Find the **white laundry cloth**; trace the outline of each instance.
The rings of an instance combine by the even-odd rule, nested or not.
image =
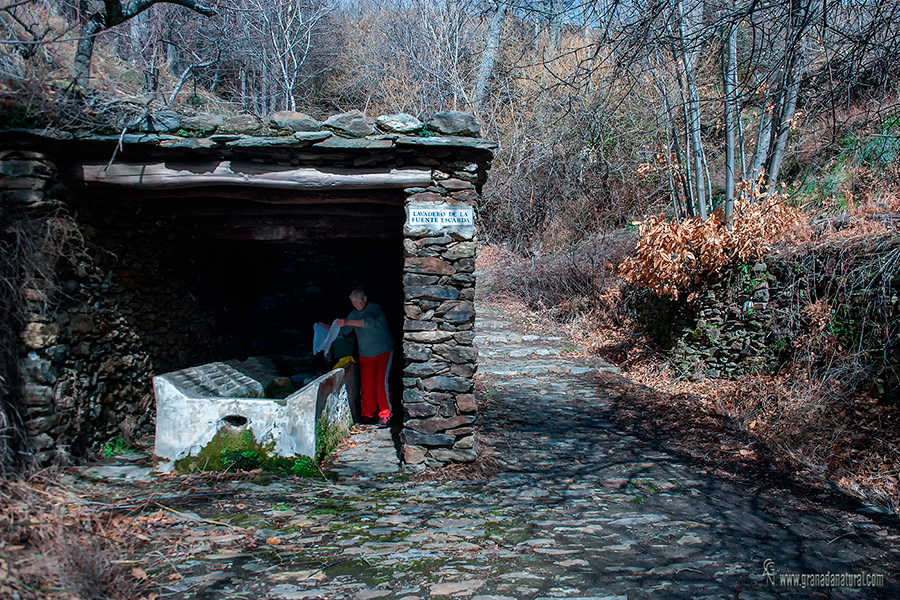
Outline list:
[[[321,352],[328,352],[333,342],[340,334],[341,328],[336,324],[339,319],[335,319],[329,330],[318,323],[314,324],[314,354]]]

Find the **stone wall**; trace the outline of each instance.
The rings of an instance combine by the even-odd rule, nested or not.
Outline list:
[[[12,448],[13,452],[25,451],[27,445],[36,450],[40,459],[52,459],[54,440],[51,433],[58,424],[52,387],[58,378],[57,371],[48,354],[40,355],[33,351],[37,348],[56,348],[59,335],[58,325],[53,322],[51,305],[59,298],[53,274],[57,261],[56,251],[63,247],[68,234],[66,224],[57,217],[60,205],[52,195],[57,190],[55,164],[42,153],[28,150],[5,150],[0,153],[0,225],[3,229],[2,260],[3,266],[2,315],[2,371],[0,375],[0,401],[3,411],[4,441],[28,436],[22,448]],[[10,456],[5,456],[5,460],[16,460]]]
[[[173,231],[164,223],[148,223],[136,218],[137,206],[126,201],[113,206],[100,204],[93,210],[68,206],[59,214],[78,235],[57,262],[56,281],[45,282],[59,289],[51,309],[41,314],[31,313],[23,335],[22,371],[26,374],[25,403],[29,408],[26,415],[40,461],[98,452],[103,443],[119,437],[130,441],[153,432],[154,403],[148,377],[184,364],[203,362],[229,345],[213,312],[198,302],[195,291],[189,284],[194,274],[188,261],[182,261]]]
[[[738,378],[757,369],[766,369],[774,367],[777,357],[773,351],[777,320],[788,303],[781,300],[777,264],[774,259],[767,259],[723,274],[721,279],[709,285],[699,297],[690,302],[677,302],[670,299],[660,299],[645,289],[641,293],[643,299],[638,310],[639,316],[651,335],[661,346],[669,350],[671,363],[679,373],[694,380],[705,378]]]

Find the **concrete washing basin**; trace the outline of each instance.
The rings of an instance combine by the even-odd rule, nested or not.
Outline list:
[[[265,398],[266,381],[273,373],[265,360],[252,359],[243,363],[236,361],[216,362],[164,374],[152,378],[157,408],[155,450],[159,471],[171,471],[177,461],[199,454],[221,430],[249,431],[258,443],[268,447],[272,453],[283,457],[315,456],[317,421],[327,418],[332,432],[336,426],[346,436],[352,423],[351,400],[356,394],[357,365],[353,363],[318,376],[306,377],[307,385],[283,398]]]

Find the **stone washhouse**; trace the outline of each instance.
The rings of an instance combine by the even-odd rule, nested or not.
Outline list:
[[[225,119],[211,115],[151,114],[124,133],[106,135],[40,130],[0,130],[0,215],[8,231],[17,231],[33,251],[19,281],[25,318],[19,333],[18,407],[39,463],[96,455],[110,439],[145,439],[159,430],[152,378],[174,385],[184,397],[199,397],[208,389],[232,402],[232,409],[197,409],[196,422],[247,425],[242,406],[269,395],[266,381],[288,383],[287,397],[256,420],[270,429],[281,427],[277,443],[284,453],[310,454],[309,435],[283,425],[286,413],[321,415],[324,405],[359,394],[350,371],[336,379],[311,351],[312,324],[346,316],[352,308],[347,293],[359,284],[384,308],[397,345],[390,380],[401,458],[412,469],[474,460],[476,348],[474,344],[476,227],[479,200],[496,144],[478,137],[480,126],[473,116],[450,111],[420,121],[408,115],[385,115],[372,120],[355,110],[320,122],[300,113],[276,113],[265,123],[248,116]],[[167,416],[168,460],[192,444],[177,428],[191,428],[190,417]],[[291,378],[257,377],[244,367],[252,363]]]

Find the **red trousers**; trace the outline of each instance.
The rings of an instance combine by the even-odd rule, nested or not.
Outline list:
[[[380,419],[391,416],[390,394],[388,384],[388,379],[393,352],[387,352],[373,357],[360,356],[361,398],[361,413],[363,418],[371,418],[376,416]]]

